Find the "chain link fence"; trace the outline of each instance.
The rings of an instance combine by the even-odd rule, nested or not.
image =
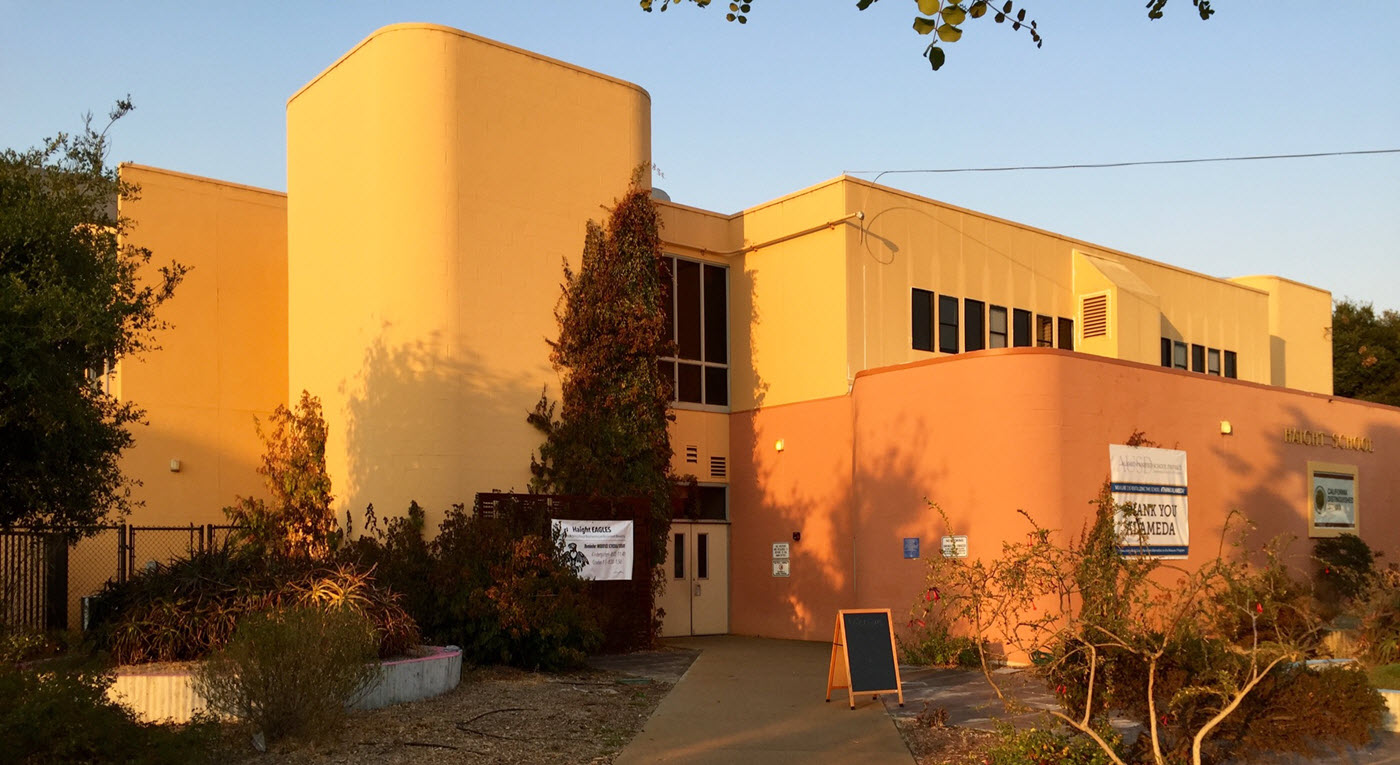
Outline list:
[[[59,530],[18,528],[0,531],[0,624],[46,630],[86,627],[84,600],[100,591],[108,582],[125,582],[133,573],[226,544],[238,527],[229,525],[143,526],[122,524]]]

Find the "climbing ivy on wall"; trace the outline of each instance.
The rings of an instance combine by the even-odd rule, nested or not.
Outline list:
[[[531,464],[533,491],[594,497],[646,497],[653,511],[653,564],[664,561],[666,536],[671,513],[671,449],[668,431],[671,381],[658,372],[657,357],[673,353],[663,305],[665,264],[661,255],[659,212],[643,182],[650,169],[648,165],[637,170],[625,195],[612,207],[605,224],[588,222],[580,268],[576,273],[565,262],[562,294],[554,312],[559,325],[558,339],[549,342],[551,360],[561,378],[562,400],[552,403],[545,392],[528,419],[546,438]]]

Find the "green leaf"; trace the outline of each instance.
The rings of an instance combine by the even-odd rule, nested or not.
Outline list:
[[[935,46],[930,46],[928,53],[928,58],[932,68],[935,72],[942,67],[945,61],[946,55],[942,48]]]
[[[962,31],[957,27],[950,24],[944,24],[938,28],[938,36],[942,41],[950,43],[956,42],[962,37]]]
[[[967,15],[966,10],[955,4],[945,7],[941,14],[945,23],[954,25],[961,24],[965,21]]]
[[[913,28],[919,35],[926,35],[938,28],[936,19],[928,19],[920,17],[916,17],[913,24]]]
[[[917,0],[918,7],[920,13],[926,16],[933,16],[939,13],[941,3],[940,0]]]

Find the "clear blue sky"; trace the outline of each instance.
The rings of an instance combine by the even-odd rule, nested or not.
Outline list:
[[[1150,23],[1140,0],[1074,3],[1023,0],[1046,38],[1043,50],[989,18],[970,24],[942,71],[933,74],[919,56],[925,41],[911,31],[914,0],[883,0],[861,13],[853,0],[756,0],[748,25],[725,23],[723,1],[703,11],[686,4],[662,13],[642,13],[635,0],[394,2],[80,2],[0,0],[0,147],[27,148],[130,92],[138,108],[116,128],[113,157],[270,188],[285,189],[285,98],[373,30],[390,22],[421,21],[454,26],[638,83],[653,95],[654,159],[666,176],[657,182],[679,202],[729,213],[850,170],[1049,164],[1400,148],[1400,3],[1216,2],[1217,16],[1201,23],[1187,0],[1171,0],[1166,19]],[[1214,275],[1279,274],[1387,308],[1400,308],[1400,155],[1102,170],[885,176],[882,183]]]

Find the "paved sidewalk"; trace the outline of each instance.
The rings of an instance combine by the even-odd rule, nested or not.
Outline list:
[[[616,765],[645,765],[651,763],[731,764],[761,763],[765,765],[840,763],[910,765],[914,761],[883,705],[867,697],[857,698],[856,709],[851,711],[844,691],[833,692],[832,703],[824,703],[830,643],[719,636],[668,640],[667,647],[700,650],[700,654],[633,741],[619,754]]]

